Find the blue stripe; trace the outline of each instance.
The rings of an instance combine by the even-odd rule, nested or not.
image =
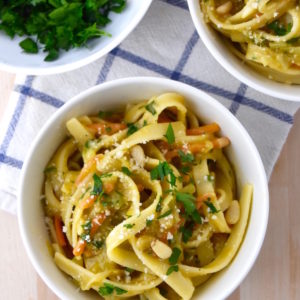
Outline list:
[[[97,79],[96,84],[99,84],[105,81],[112,65],[116,56],[115,54],[117,50],[118,49],[116,47],[114,52],[108,54],[106,57],[105,61],[102,67],[99,75]]]
[[[119,48],[115,55],[135,64],[142,67],[162,75],[166,77],[171,77],[173,72],[170,70],[158,64],[149,61],[141,57],[127,51],[120,48]],[[113,54],[113,52],[110,53]]]
[[[64,103],[64,102],[60,100],[45,93],[38,91],[34,89],[29,86],[21,85],[17,85],[14,90],[24,95],[32,97],[39,100],[44,103],[48,104],[56,108],[60,108]]]
[[[6,152],[8,148],[15,131],[21,115],[23,111],[25,104],[26,99],[26,95],[21,94],[19,97],[17,104],[9,125],[5,136],[1,146],[0,149],[0,153],[6,154]],[[25,85],[30,86],[31,86],[34,78],[33,76],[27,76],[25,81]]]
[[[166,77],[171,78],[173,72],[167,68],[147,60],[141,57],[129,52],[119,48],[116,54],[116,56],[120,57],[137,65],[157,73]],[[235,100],[236,94],[219,87],[194,79],[186,75],[179,74],[178,80],[181,81],[210,93],[221,96],[230,100]],[[262,111],[273,117],[278,119],[289,124],[293,124],[293,117],[286,113],[276,109],[252,99],[245,97],[242,98],[241,104],[251,107],[257,110]]]
[[[186,1],[184,0],[161,0],[161,1],[169,4],[183,9],[188,10],[188,6]]]
[[[290,115],[275,108],[269,106],[247,97],[242,97],[241,104],[248,106],[254,109],[265,113],[277,119],[289,124],[293,124],[293,117]],[[225,90],[221,88],[216,87],[201,81],[199,81],[189,77],[190,76],[180,75],[182,76],[178,79],[183,82],[205,91],[234,101],[236,94]]]
[[[239,87],[236,95],[229,109],[234,115],[237,113],[239,106],[240,108],[240,103],[241,103],[246,92],[248,87],[245,84],[241,83]]]
[[[23,162],[14,158],[7,156],[4,154],[0,153],[0,163],[3,163],[10,166],[20,169],[22,168]]]
[[[198,41],[199,40],[199,36],[196,30],[195,30],[187,43],[183,53],[172,75],[171,74],[171,79],[178,80],[179,77],[191,54],[193,49]]]

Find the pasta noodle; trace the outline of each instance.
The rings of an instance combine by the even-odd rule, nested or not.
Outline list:
[[[222,149],[230,144],[229,138],[217,136],[220,128],[216,123],[201,125],[197,117],[186,107],[184,97],[174,93],[166,93],[127,107],[123,112],[100,112],[98,116],[84,116],[70,119],[66,125],[70,135],[58,149],[45,170],[45,210],[54,256],[54,261],[60,269],[74,279],[82,291],[93,289],[106,299],[133,298],[158,300],[169,299],[191,299],[196,286],[201,285],[215,273],[229,265],[238,251],[245,233],[250,211],[252,195],[252,185],[244,185],[240,200],[235,200],[237,195],[234,172]]]
[[[300,18],[299,1],[290,0],[200,0],[201,8],[204,14],[205,21],[209,23],[218,31],[223,35],[228,38],[226,42],[231,50],[239,57],[249,65],[261,73],[276,81],[294,84],[300,84]]]

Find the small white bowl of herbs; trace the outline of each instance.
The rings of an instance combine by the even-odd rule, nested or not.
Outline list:
[[[123,41],[127,36],[137,25],[144,15],[153,0],[104,0],[98,1],[94,0],[80,1],[52,0],[31,0],[29,1],[0,1],[0,42],[1,46],[0,57],[0,69],[12,72],[17,72],[36,75],[54,74],[69,71],[85,65],[105,55]]]

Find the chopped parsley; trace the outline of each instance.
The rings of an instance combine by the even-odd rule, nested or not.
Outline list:
[[[154,219],[148,219],[147,217],[146,222],[146,226],[148,227],[152,224],[153,220]]]
[[[283,36],[290,32],[292,28],[292,23],[288,23],[286,27],[277,20],[276,20],[271,23],[267,25],[267,28],[271,30],[278,36]]]
[[[100,195],[103,191],[103,184],[101,178],[101,177],[96,174],[93,175],[94,184],[93,189],[90,194],[93,195]]]
[[[34,54],[38,53],[38,47],[36,42],[34,42],[31,38],[27,38],[25,39],[19,43],[19,46],[25,51],[23,52]]]
[[[186,213],[190,214],[193,213],[196,209],[196,207],[194,201],[195,201],[195,197],[190,194],[186,193],[182,193],[177,191],[175,192],[176,200],[177,201],[183,203],[183,205],[185,209]]]
[[[182,166],[184,167],[180,168],[180,172],[184,174],[188,174],[188,172],[192,169],[188,166]]]
[[[209,200],[208,201],[204,201],[205,205],[210,209],[210,213],[215,214],[213,213],[217,213],[221,210],[217,210],[217,209],[214,205],[210,200],[208,197]]]
[[[126,227],[124,228],[130,229],[134,227],[136,225],[134,224],[126,223],[128,224],[124,224],[123,227]]]
[[[152,180],[158,180],[156,179],[164,180],[165,177],[169,175],[170,176],[170,180],[168,181],[171,185],[172,186],[176,186],[176,177],[173,172],[173,171],[168,163],[164,161],[163,163],[159,162],[159,163],[156,167],[151,170],[150,175]]]
[[[170,122],[167,128],[166,134],[164,135],[166,138],[168,142],[168,144],[173,144],[175,141],[175,137],[172,125],[171,124]]]
[[[92,224],[90,220],[88,221],[82,225],[81,225],[83,229],[84,230],[90,232]]]
[[[178,153],[182,162],[191,163],[194,161],[194,158],[193,154],[189,153],[185,153],[181,150],[179,148]]]
[[[48,166],[50,167],[46,167],[44,170],[44,173],[47,174],[51,173],[52,172],[57,171],[57,168],[54,166]]]
[[[129,176],[131,175],[131,171],[126,167],[122,167],[121,169],[123,173]]]
[[[157,211],[155,212],[160,212],[162,208],[162,206],[161,208],[163,198],[161,196],[155,210]]]
[[[168,277],[171,273],[175,272],[178,272],[179,268],[178,265],[173,265],[169,267],[166,273],[167,276],[168,274]]]
[[[128,267],[127,268],[126,266],[125,271],[129,273],[133,273],[134,271],[135,270]]]
[[[61,49],[67,51],[73,48],[81,47],[86,45],[88,41],[103,36],[111,36],[102,29],[110,22],[109,13],[113,11],[119,13],[125,9],[126,4],[126,0],[106,0],[98,1],[92,0],[88,1],[44,0],[36,0],[26,1],[22,0],[20,1],[0,1],[1,14],[0,29],[12,38],[16,36],[26,36],[19,44],[22,49],[27,53],[35,54],[39,52],[38,44],[41,45],[41,50],[46,53],[45,61],[52,61],[58,58]]]
[[[127,136],[131,135],[137,131],[138,131],[138,127],[132,123],[128,123],[127,125],[128,127]]]
[[[112,128],[110,127],[105,127],[105,131],[108,133],[110,133],[112,130]]]
[[[88,243],[92,242],[91,241],[91,237],[89,233],[84,233],[80,235],[81,240],[86,241]]]
[[[101,240],[96,240],[92,242],[93,246],[94,246],[98,249],[102,248],[104,244],[105,243]]]
[[[182,234],[182,239],[184,243],[187,243],[188,241],[192,236],[192,230],[193,228],[192,223],[191,225],[184,227],[183,226],[179,228],[179,232],[183,233]]]
[[[157,219],[161,219],[166,217],[170,215],[172,212],[171,208],[170,210],[166,211],[164,214],[160,215]]]
[[[101,178],[113,176],[110,174],[103,174],[99,176],[95,173],[93,176],[94,183],[93,188],[93,189],[90,194],[95,196],[102,195],[103,193],[103,183],[101,179]]]
[[[104,283],[104,286],[99,288],[98,292],[101,296],[105,296],[112,295],[114,291],[115,291],[117,295],[121,295],[125,293],[127,293],[127,291],[121,288],[120,288],[108,283]]]
[[[154,107],[155,102],[153,101],[150,102],[150,103],[145,106],[146,110],[148,111],[153,115],[157,114],[156,113],[156,111]]]
[[[177,264],[179,258],[181,253],[181,250],[179,248],[175,247],[172,249],[172,253],[170,257],[169,256],[169,261],[171,265],[173,265]]]

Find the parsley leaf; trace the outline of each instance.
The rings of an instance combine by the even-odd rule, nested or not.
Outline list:
[[[131,171],[126,167],[122,167],[121,169],[123,173],[129,176],[131,175]]]
[[[193,154],[189,153],[185,153],[181,150],[179,148],[178,153],[182,162],[185,162],[190,163],[194,161],[194,157]]]
[[[185,227],[181,227],[180,226],[179,231],[182,232],[182,239],[184,243],[188,243],[186,242],[191,238],[192,234],[192,226],[189,226]]]
[[[163,198],[162,200],[162,197],[160,197],[159,201],[156,207],[156,212],[160,212],[162,208],[161,206]]]
[[[179,248],[175,247],[172,249],[172,253],[170,257],[169,256],[169,261],[171,265],[175,265],[177,263],[181,253],[181,250]]]
[[[217,209],[211,201],[204,201],[205,204],[207,204],[205,205],[209,207],[210,211],[210,213],[215,214],[213,213],[217,213],[221,210],[217,210]]]
[[[164,163],[159,162],[159,163],[155,168],[150,171],[151,180],[158,180],[156,179],[164,180],[165,177],[169,175],[170,177],[170,181],[168,182],[172,185],[170,186],[176,186],[176,177],[173,172],[173,171],[170,166],[167,162],[162,162]]]
[[[138,127],[135,125],[130,123],[126,125],[128,125],[127,137],[128,136],[136,132],[137,130],[138,132]]]
[[[267,25],[268,29],[272,30],[277,36],[283,36],[290,32],[292,28],[292,24],[290,23],[288,23],[286,27],[277,20],[276,20],[271,23]]]
[[[195,202],[194,204],[195,197],[190,194],[186,193],[182,193],[177,191],[175,193],[176,197],[176,201],[183,203],[185,210],[188,214],[189,214],[193,213],[196,209]]]
[[[121,295],[125,293],[127,293],[127,291],[121,288],[108,283],[104,283],[104,286],[99,288],[98,292],[101,296],[105,296],[112,295],[114,291],[115,291],[117,295]]]
[[[145,106],[146,110],[148,111],[153,115],[157,114],[156,113],[156,111],[154,107],[155,102],[153,101],[151,102]]]
[[[124,224],[123,227],[126,227],[124,228],[130,229],[134,227],[136,225],[134,224],[126,223],[128,224]]]
[[[166,134],[164,135],[166,138],[168,142],[168,144],[173,144],[175,141],[175,137],[172,125],[171,124],[170,122],[167,128]]]
[[[93,175],[94,184],[93,189],[90,194],[93,195],[100,195],[103,191],[103,184],[101,178],[101,177],[96,174]]]
[[[166,211],[164,214],[160,215],[157,219],[161,219],[166,217],[172,213],[172,212],[171,208],[170,210]]]
[[[98,249],[100,249],[104,244],[104,242],[100,240],[96,240],[91,243]]]
[[[173,265],[169,267],[166,273],[167,276],[168,274],[168,277],[171,273],[175,272],[178,272],[179,268],[178,269],[178,265]]]
[[[44,170],[44,173],[47,174],[55,171],[58,169],[54,166],[48,166],[50,167],[46,167]]]
[[[117,287],[115,287],[115,290],[117,295],[121,295],[125,293],[127,293],[127,291],[121,288]]]
[[[31,38],[27,38],[25,39],[19,43],[20,47],[27,53],[31,53],[33,54],[38,53],[38,47],[36,43],[37,42],[34,42]]]
[[[105,296],[110,295],[112,294],[114,290],[114,286],[110,284],[106,283],[104,283],[104,286],[99,288],[98,292],[101,296]]]
[[[88,221],[82,225],[81,225],[83,229],[84,230],[90,232],[92,224],[90,220]]]

